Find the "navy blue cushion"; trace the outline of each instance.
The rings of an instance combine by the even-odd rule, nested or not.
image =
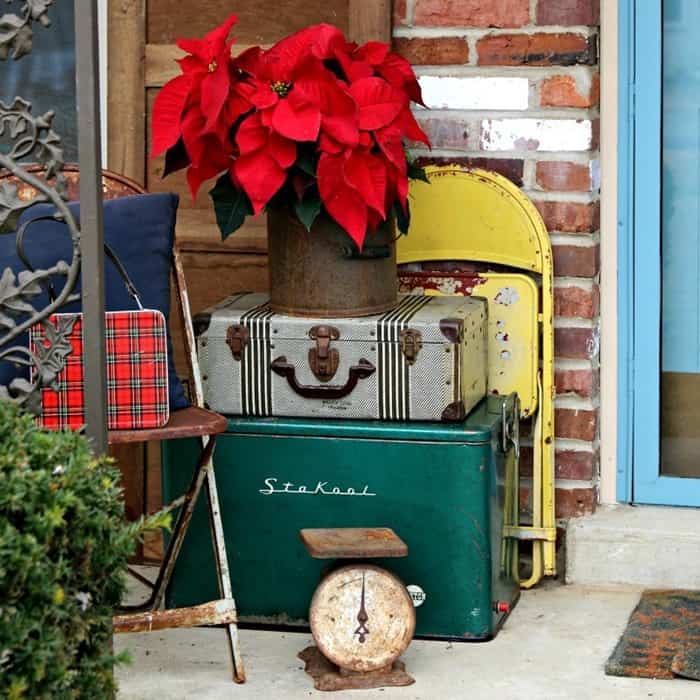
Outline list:
[[[147,194],[114,199],[104,202],[104,239],[114,250],[126,269],[140,295],[145,308],[159,310],[169,320],[171,262],[178,197],[173,194]],[[60,260],[71,261],[71,244],[67,226],[55,221],[39,221],[26,229],[24,251],[35,269],[47,269]],[[126,310],[138,308],[129,295],[121,278],[111,263],[106,259],[105,267],[106,306],[109,311]],[[170,335],[168,338],[169,364],[169,403],[172,411],[187,407],[188,403],[181,383],[175,373]],[[7,266],[18,272],[25,269],[16,254],[14,235],[0,235],[0,275]],[[20,220],[20,225],[29,219],[54,214],[54,205],[38,204],[24,212]],[[9,363],[0,361],[0,385],[8,385],[13,378],[23,375],[24,371]],[[45,294],[33,300],[34,308],[42,308],[49,302]],[[66,312],[80,311],[80,304],[76,302],[60,309]],[[60,291],[65,278],[61,276],[55,280],[56,294]],[[74,216],[79,217],[79,204],[70,203]],[[28,344],[25,336],[17,344]]]

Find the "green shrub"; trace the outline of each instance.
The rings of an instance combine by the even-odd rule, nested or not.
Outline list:
[[[133,553],[140,526],[125,523],[119,472],[108,459],[94,459],[86,440],[75,433],[51,433],[39,430],[31,417],[21,415],[10,404],[0,402],[0,697],[42,699],[83,698],[93,700],[109,697],[114,692],[113,664],[125,660],[112,655],[111,614],[124,593],[127,558]]]

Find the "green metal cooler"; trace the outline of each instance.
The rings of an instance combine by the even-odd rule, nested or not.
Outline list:
[[[326,562],[311,559],[298,537],[301,528],[356,527],[390,527],[408,544],[407,558],[375,561],[398,575],[410,589],[417,606],[417,636],[483,641],[494,636],[518,597],[516,541],[502,536],[504,525],[517,525],[517,466],[508,428],[517,410],[512,399],[492,397],[481,402],[464,423],[402,423],[260,418],[234,418],[218,442],[214,460],[234,593],[242,622],[304,626],[309,604]],[[219,597],[204,506],[198,505],[168,591],[167,606],[189,606]],[[190,441],[172,441],[164,447],[163,486],[165,503],[184,490],[196,449]]]

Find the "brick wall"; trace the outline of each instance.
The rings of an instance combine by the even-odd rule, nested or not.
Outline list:
[[[599,100],[598,45],[598,0],[394,0],[394,40],[396,50],[415,65],[430,111],[418,115],[434,146],[428,157],[435,162],[453,162],[495,170],[512,180],[535,202],[551,234],[555,264],[556,446],[557,514],[561,518],[589,513],[595,508],[598,472],[599,343],[598,338],[599,288],[598,104]],[[531,451],[524,449],[524,475],[531,469]]]

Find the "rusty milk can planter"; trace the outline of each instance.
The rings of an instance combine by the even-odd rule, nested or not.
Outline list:
[[[309,232],[289,209],[277,208],[268,210],[268,244],[270,287],[270,304],[273,311],[291,315],[325,317],[346,317],[379,314],[391,308],[397,303],[397,282],[394,237],[390,227],[385,226],[367,235],[362,251],[337,223],[323,214],[317,217]]]

